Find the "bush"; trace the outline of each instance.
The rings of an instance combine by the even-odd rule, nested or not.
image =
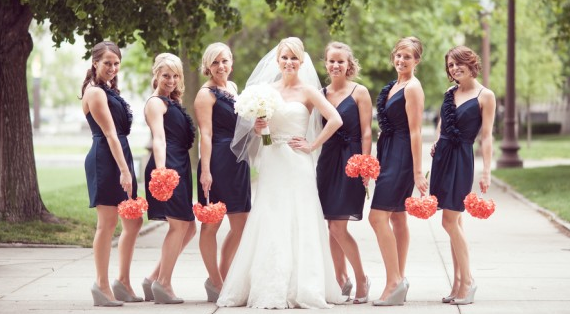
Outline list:
[[[542,134],[559,134],[561,129],[561,123],[532,123],[532,133],[533,135]],[[520,130],[521,135],[526,134],[527,130],[527,126],[528,125],[525,124],[521,125]]]

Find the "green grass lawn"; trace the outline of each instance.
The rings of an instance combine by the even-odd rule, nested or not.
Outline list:
[[[520,158],[525,159],[539,160],[548,159],[570,158],[570,135],[535,135],[532,140],[528,148],[525,138],[519,138],[518,142],[520,149],[518,152]],[[495,157],[499,159],[501,150],[500,149],[501,140],[496,140],[494,145],[495,153]]]
[[[59,244],[78,245],[91,248],[97,221],[97,214],[96,209],[90,208],[85,174],[83,167],[71,168],[38,168],[38,181],[42,199],[49,211],[61,220],[62,224],[49,224],[38,221],[23,223],[9,223],[0,221],[0,242],[12,242],[46,244]],[[139,183],[138,188],[138,196],[144,196],[144,185]],[[194,196],[196,199],[196,175],[194,172],[193,177]],[[115,231],[115,236],[119,235],[121,231],[120,222]],[[145,223],[148,221],[144,215]]]
[[[80,146],[76,145],[62,146],[35,145],[34,145],[34,154],[39,155],[55,155],[68,154],[72,155],[76,154],[77,155],[86,155],[89,151],[91,146]],[[147,149],[143,147],[131,147],[132,155],[144,155],[148,153]]]
[[[570,221],[570,166],[557,166],[553,167],[547,167],[524,169],[499,169],[493,171],[493,175],[507,183],[520,193],[530,200],[547,209],[553,212],[566,221]]]
[[[86,247],[91,247],[96,225],[96,210],[88,208],[88,197],[84,168],[39,168],[38,173],[38,179],[42,200],[50,212],[62,220],[62,224],[49,224],[38,221],[23,223],[12,223],[0,222],[0,242],[11,242],[78,245]],[[120,226],[116,229],[116,234],[120,234]]]

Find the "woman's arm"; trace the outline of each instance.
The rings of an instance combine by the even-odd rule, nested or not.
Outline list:
[[[358,108],[360,120],[361,133],[362,139],[362,154],[371,154],[372,134],[371,128],[372,118],[372,103],[370,95],[368,89],[362,85],[358,85],[355,91],[355,98]]]
[[[442,124],[441,117],[438,119],[438,123],[436,127],[435,133],[435,137],[436,137],[432,146],[431,149],[430,153],[431,157],[433,157],[435,153],[436,146],[440,136],[441,124],[441,122]]]
[[[495,94],[490,89],[484,89],[480,96],[480,102],[482,114],[481,141],[481,148],[483,160],[483,169],[482,176],[479,183],[482,193],[485,193],[490,185],[490,177],[492,157],[493,145],[492,130],[494,122],[496,106]]]
[[[328,121],[316,138],[313,143],[309,143],[302,139],[295,138],[292,140],[290,145],[294,148],[309,153],[318,148],[338,130],[343,124],[342,120],[338,112],[330,102],[326,99],[322,93],[315,89],[307,86],[304,90],[306,94],[308,102],[313,105],[313,110],[318,110],[323,117]]]
[[[416,186],[422,195],[426,194],[428,187],[428,183],[422,172],[422,147],[421,128],[423,115],[424,101],[424,95],[421,83],[417,80],[412,80],[406,87],[404,91],[406,102],[406,112],[408,119],[410,133],[412,157],[413,157],[413,165],[414,181]]]
[[[123,189],[127,194],[130,199],[132,196],[132,174],[131,174],[124,156],[122,146],[118,138],[112,116],[108,105],[106,93],[101,88],[95,87],[91,87],[86,90],[83,98],[86,102],[90,113],[103,132],[106,138],[111,151],[111,153],[120,171],[120,183]]]
[[[213,134],[212,127],[212,119],[213,107],[216,100],[214,96],[210,93],[209,89],[201,88],[196,97],[194,104],[195,113],[200,132],[200,148],[201,170],[201,175],[199,179],[206,197],[207,199],[213,180],[210,170],[210,166],[212,149],[212,138]]]
[[[151,131],[152,137],[152,148],[155,164],[157,169],[166,167],[166,142],[164,128],[164,115],[167,109],[166,105],[159,97],[153,97],[148,100],[144,110],[146,122]]]

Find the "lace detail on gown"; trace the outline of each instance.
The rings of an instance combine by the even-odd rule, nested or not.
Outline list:
[[[284,141],[287,137],[298,136],[305,136],[309,122],[309,112],[302,103],[289,102],[277,111],[268,123],[273,137],[283,139],[261,148],[259,168],[258,187],[239,247],[232,264],[217,302],[218,306],[246,306],[256,308],[331,308],[331,304],[342,303],[346,300],[341,294],[340,288],[336,282],[325,223],[317,191],[314,166],[311,155],[293,149]]]

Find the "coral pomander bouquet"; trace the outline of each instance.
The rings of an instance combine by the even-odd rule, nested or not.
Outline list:
[[[227,208],[224,202],[210,203],[209,200],[209,196],[205,206],[199,203],[197,203],[193,206],[193,210],[194,214],[199,221],[203,223],[216,223],[220,222],[223,218],[227,211]]]
[[[175,169],[169,169],[162,167],[154,169],[151,173],[151,179],[149,183],[149,190],[154,198],[160,201],[167,201],[172,197],[174,189],[178,186],[179,182],[179,176]]]
[[[407,212],[411,215],[421,219],[427,219],[432,216],[437,212],[438,205],[438,201],[436,196],[432,195],[426,195],[419,197],[408,197],[405,201],[405,208]],[[429,170],[426,174],[426,180],[429,175]]]
[[[136,199],[129,199],[118,204],[118,212],[119,216],[128,219],[136,219],[141,217],[148,209],[148,203],[145,199],[141,197],[137,197]]]
[[[248,120],[253,121],[258,118],[269,120],[280,105],[284,105],[284,101],[279,92],[274,88],[268,84],[260,84],[258,85],[251,85],[244,89],[238,97],[234,106],[234,110],[239,116]],[[272,144],[269,127],[265,127],[261,132],[262,135],[263,145],[270,145]]]
[[[467,212],[476,218],[482,219],[486,219],[490,217],[494,213],[495,209],[495,204],[493,200],[485,200],[477,196],[476,193],[472,192],[465,197],[464,202],[465,208]]]
[[[361,177],[364,179],[371,179],[376,180],[379,175],[380,171],[380,165],[377,159],[373,156],[369,155],[356,154],[350,157],[345,168],[345,172],[348,177],[354,178]],[[369,198],[369,193],[368,188],[365,184],[365,188],[367,199]]]
[[[419,197],[408,197],[405,201],[405,207],[407,212],[411,215],[421,219],[427,219],[435,214],[437,210],[438,202],[437,197],[433,195],[426,195]]]

